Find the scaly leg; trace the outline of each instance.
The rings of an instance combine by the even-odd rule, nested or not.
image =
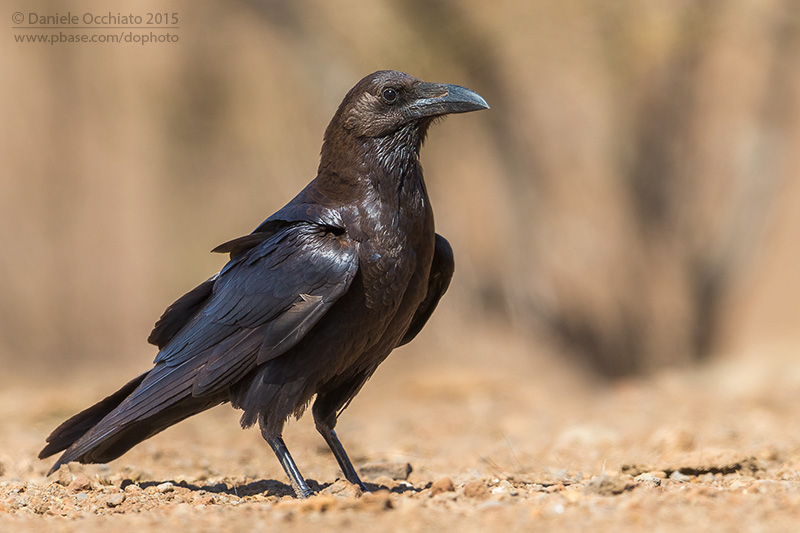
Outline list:
[[[306,498],[314,494],[301,474],[289,452],[283,440],[281,435],[262,435],[273,450],[288,477],[297,497],[300,498]]]

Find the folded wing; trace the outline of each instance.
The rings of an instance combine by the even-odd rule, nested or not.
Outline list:
[[[156,344],[163,346],[155,360],[155,367],[109,405],[110,411],[90,427],[85,422],[97,417],[91,412],[67,428],[59,428],[50,438],[60,443],[47,451],[51,453],[73,441],[56,465],[81,458],[86,462],[109,459],[177,421],[225,400],[229,388],[259,365],[285,353],[309,332],[319,320],[348,289],[358,269],[357,244],[335,228],[301,221],[284,227],[247,249],[239,249],[222,271],[170,307],[154,330]]]

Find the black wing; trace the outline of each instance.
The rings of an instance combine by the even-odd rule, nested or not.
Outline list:
[[[59,460],[59,464],[87,456],[143,420],[155,421],[149,435],[137,436],[134,443],[191,414],[224,400],[225,390],[261,363],[283,354],[302,338],[349,287],[358,268],[357,244],[325,227],[310,223],[295,223],[278,231],[260,244],[235,256],[213,280],[210,295],[199,305],[195,314],[171,338],[156,357],[156,365],[144,378],[139,386],[112,411],[71,446]]]
[[[203,305],[213,292],[213,287],[219,274],[216,274],[178,299],[166,309],[155,325],[147,340],[161,350],[181,330]],[[267,220],[252,233],[232,240],[222,244],[213,249],[211,253],[229,253],[233,260],[243,253],[261,244],[270,238],[279,230],[292,223],[282,220]]]
[[[177,300],[166,309],[155,325],[147,340],[151,344],[155,345],[161,350],[174,337],[197,312],[211,295],[218,274],[216,274],[187,293]]]
[[[282,229],[260,244],[234,257],[223,269],[214,281],[211,293],[202,306],[160,351],[154,362],[177,368],[191,362],[191,367],[202,367],[195,380],[193,392],[197,395],[225,388],[259,364],[282,354],[303,337],[330,307],[348,288],[357,270],[356,244],[345,237],[315,224],[297,223]]]
[[[436,233],[434,255],[429,276],[428,289],[425,298],[416,310],[409,328],[397,346],[401,346],[411,341],[422,329],[432,314],[441,298],[449,286],[454,270],[454,258],[452,249],[447,240],[440,235]]]

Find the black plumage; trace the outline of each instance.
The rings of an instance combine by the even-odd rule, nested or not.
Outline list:
[[[277,455],[299,497],[312,493],[283,443],[281,429],[289,416],[300,416],[315,395],[312,412],[317,426],[349,481],[363,486],[334,431],[337,417],[393,349],[412,340],[427,321],[447,287],[453,272],[453,252],[445,239],[434,232],[433,216],[418,156],[428,127],[437,116],[489,108],[475,92],[458,86],[423,82],[409,75],[394,71],[380,71],[363,78],[346,96],[326,130],[317,177],[289,203],[262,223],[253,233],[219,246],[213,251],[230,254],[230,260],[221,271],[170,305],[156,324],[148,340],[159,348],[154,367],[99,403],[67,420],[49,436],[40,458],[65,450],[50,472],[70,461],[91,463],[111,461],[145,439],[191,415],[227,401],[244,412],[240,421],[245,428],[258,422],[263,435]]]

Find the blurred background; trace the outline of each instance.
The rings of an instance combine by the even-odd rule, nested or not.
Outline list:
[[[4,381],[30,378],[75,380],[86,368],[125,372],[146,369],[156,352],[144,340],[166,305],[222,267],[227,257],[208,253],[215,245],[249,232],[314,178],[323,131],[346,91],[363,76],[378,69],[399,69],[426,80],[466,85],[486,98],[492,110],[447,119],[432,130],[421,157],[440,232],[448,238],[456,251],[457,272],[450,290],[426,331],[404,351],[421,355],[397,359],[398,368],[424,358],[460,362],[459,347],[469,342],[475,357],[490,360],[511,341],[517,358],[552,358],[579,372],[606,379],[727,358],[789,357],[800,345],[800,5],[792,0],[670,1],[444,1],[190,1],[116,3],[112,13],[176,12],[178,43],[51,44],[15,42],[9,19],[16,8],[8,2],[0,90],[0,214],[0,359]],[[78,0],[19,4],[23,13],[109,13],[108,3]]]

